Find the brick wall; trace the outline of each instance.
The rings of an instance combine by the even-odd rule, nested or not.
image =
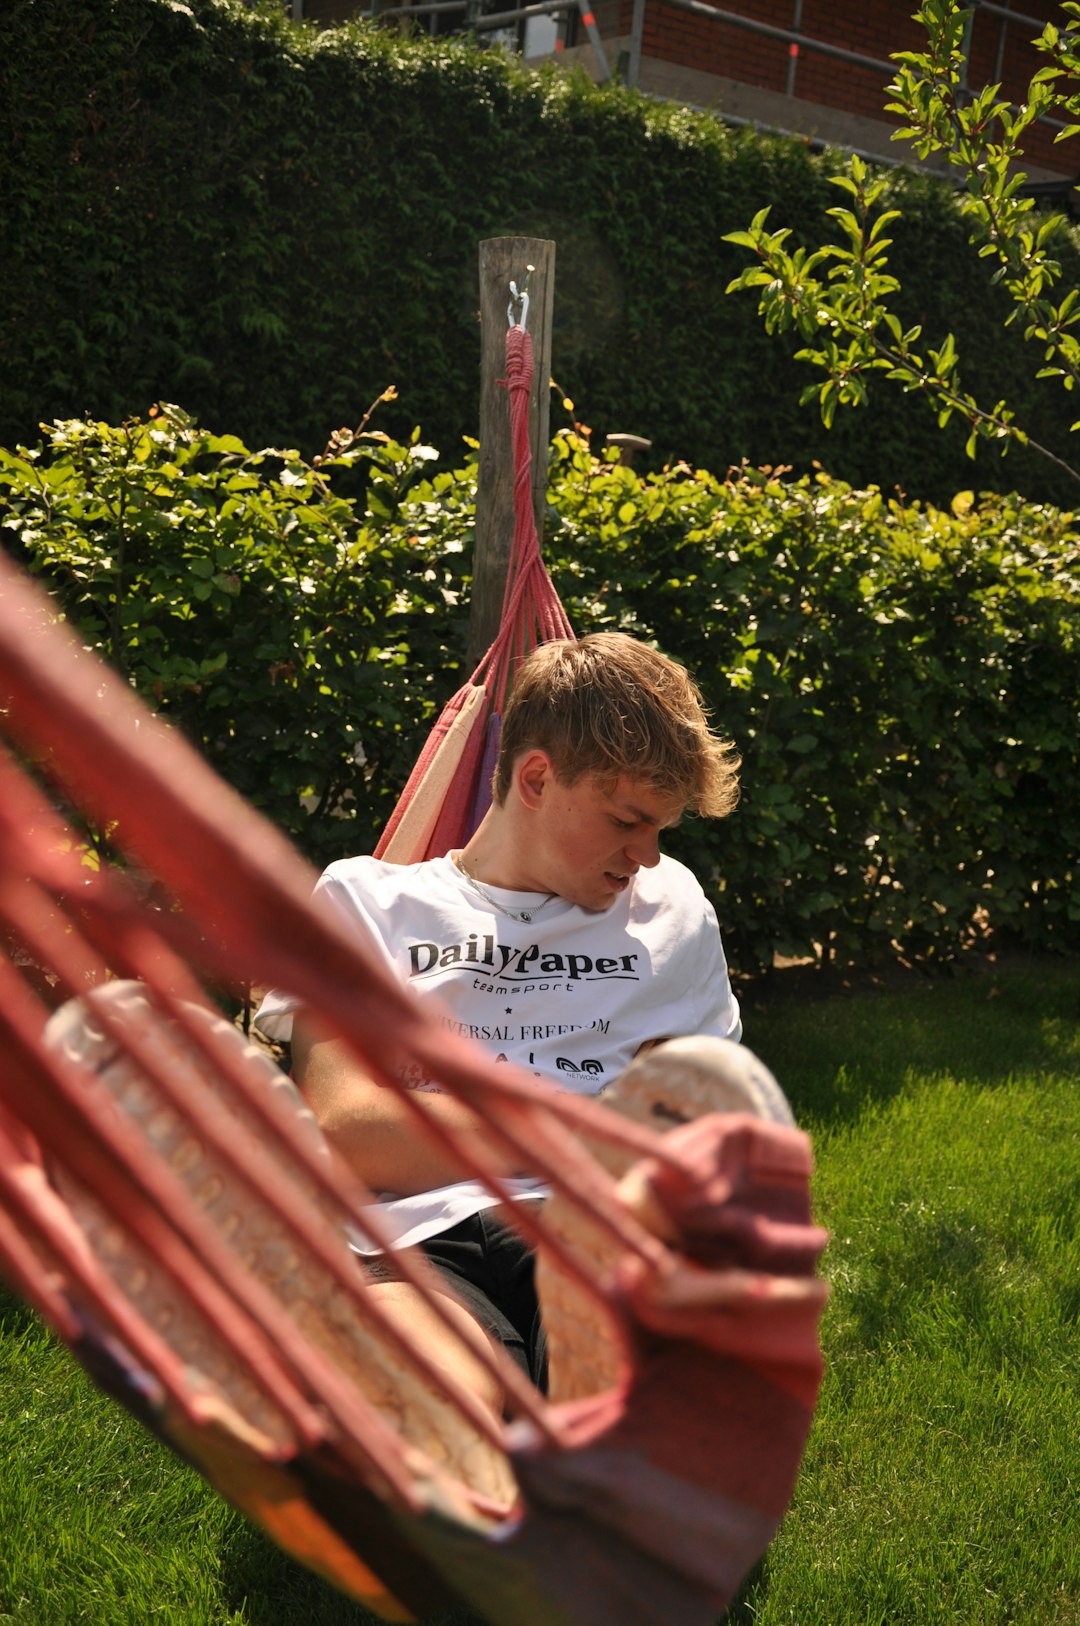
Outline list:
[[[860,65],[801,46],[794,55],[789,43],[723,21],[706,19],[659,0],[647,0],[643,42],[644,54],[773,91],[788,89],[790,67],[794,59],[793,95],[847,112],[884,120],[885,87],[893,70]],[[891,52],[920,47],[923,35],[910,16],[910,7],[893,0],[803,0],[799,33],[887,63]],[[970,82],[975,88],[1000,79],[1004,91],[1018,100],[1024,95],[1032,73],[1046,62],[1028,43],[1037,29],[981,11],[974,16],[970,48]],[[795,0],[717,0],[721,9],[793,32],[796,14]],[[1073,150],[1054,146],[1054,130],[1038,126],[1029,134],[1027,160],[1068,173],[1079,166]],[[1023,0],[1024,15],[1060,21],[1058,0]],[[611,0],[611,12],[618,11],[620,32],[629,32],[630,5]]]
[[[884,121],[885,88],[893,71],[891,65],[875,68],[832,57],[804,45],[798,47],[739,26],[698,16],[661,0],[646,0],[642,49],[645,56],[783,94],[789,88],[796,97],[844,112]],[[897,0],[803,0],[798,33],[887,63],[891,52],[920,47],[924,36],[910,15],[914,5]],[[980,11],[974,15],[969,52],[969,81],[974,88],[1000,80],[1004,93],[1021,100],[1033,73],[1046,62],[1028,43],[1037,29]],[[1071,177],[1080,167],[1077,143],[1054,146],[1054,130],[1042,124],[1029,132],[1025,151],[1028,162]],[[720,9],[789,31],[796,31],[797,0],[715,0]],[[633,0],[597,0],[591,8],[603,38],[627,38],[632,28]],[[363,9],[366,0],[305,0],[304,15],[321,24],[333,24]],[[1016,0],[1025,16],[1061,22],[1059,0]],[[583,43],[586,33],[572,16],[569,42]],[[489,0],[485,10],[510,9],[511,0]]]

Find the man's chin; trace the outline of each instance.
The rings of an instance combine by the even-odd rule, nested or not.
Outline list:
[[[588,898],[580,898],[579,906],[590,912],[601,913],[609,911],[625,888],[611,884],[606,884]]]

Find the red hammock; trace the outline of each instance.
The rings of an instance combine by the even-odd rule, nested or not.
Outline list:
[[[808,1140],[796,1130],[741,1113],[704,1117],[661,1138],[637,1121],[518,1073],[439,1024],[310,897],[315,876],[282,838],[68,634],[50,604],[0,555],[0,725],[65,796],[157,884],[152,905],[125,874],[82,867],[76,837],[10,755],[0,754],[0,922],[19,954],[0,958],[0,1270],[70,1346],[95,1379],[297,1557],[391,1619],[408,1619],[464,1600],[500,1626],[708,1626],[768,1543],[790,1497],[821,1379],[816,1325],[826,1289],[813,1273],[825,1236],[810,1223]],[[540,1214],[520,1203],[513,1214],[563,1298],[563,1338],[589,1317],[612,1352],[601,1387],[565,1403],[544,1402],[501,1352],[489,1355],[515,1422],[505,1429],[393,1332],[363,1282],[343,1233],[350,1223],[380,1241],[368,1194],[332,1160],[275,1069],[212,1010],[194,973],[219,983],[286,987],[392,1088],[404,1054],[483,1116],[494,1136],[550,1183],[557,1194]],[[504,624],[529,629],[498,640],[479,671],[496,715],[525,639],[564,628],[541,564],[525,548]],[[737,1097],[749,1101],[776,1088],[748,1052],[715,1040]],[[407,1090],[418,1133],[434,1135],[497,1194],[502,1186],[470,1141],[435,1128]],[[636,1182],[667,1215],[666,1242],[618,1197],[613,1178],[636,1160]],[[52,1019],[18,963],[47,968],[58,998],[83,997]],[[400,1255],[403,1275],[425,1289],[429,1270]]]
[[[490,805],[492,775],[497,757],[502,713],[518,665],[535,645],[552,639],[573,637],[572,629],[544,564],[538,542],[532,498],[528,408],[533,375],[532,339],[522,326],[509,327],[506,340],[506,386],[508,390],[514,475],[514,534],[498,634],[471,678],[447,703],[427,741],[376,848],[376,856],[405,864],[440,855],[466,844]]]

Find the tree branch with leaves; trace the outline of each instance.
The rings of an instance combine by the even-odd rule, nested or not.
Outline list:
[[[1032,76],[1024,102],[1017,108],[993,84],[972,95],[965,88],[965,33],[972,11],[951,0],[924,0],[915,16],[927,36],[927,50],[894,53],[899,71],[888,87],[887,110],[905,120],[892,139],[909,141],[920,160],[939,158],[958,174],[958,204],[979,255],[992,263],[991,281],[1004,287],[1013,304],[1007,322],[1022,322],[1025,338],[1042,348],[1039,378],[1058,378],[1068,392],[1080,381],[1080,289],[1070,288],[1057,297],[1063,271],[1053,249],[1069,225],[1063,213],[1040,214],[1024,189],[1023,136],[1038,119],[1055,118],[1058,142],[1080,131],[1080,80],[1080,4],[1069,0],[1061,8],[1068,26],[1048,23],[1034,44],[1049,60]],[[812,250],[789,247],[790,229],[769,230],[769,208],[758,211],[748,229],[727,234],[724,240],[748,248],[755,258],[726,290],[758,289],[759,312],[769,333],[795,332],[804,342],[796,357],[814,367],[820,376],[802,392],[801,402],[817,401],[825,427],[832,425],[837,408],[865,405],[871,375],[882,374],[906,391],[925,395],[943,427],[956,414],[967,424],[967,453],[973,458],[980,441],[993,443],[1002,454],[1013,444],[1027,445],[1080,482],[1080,470],[1026,433],[1005,401],[982,405],[962,386],[956,341],[950,332],[936,349],[924,343],[920,324],[904,328],[892,305],[901,285],[889,269],[887,229],[902,211],[883,207],[889,181],[855,155],[848,174],[830,177],[849,199],[827,213],[837,223],[839,240]]]

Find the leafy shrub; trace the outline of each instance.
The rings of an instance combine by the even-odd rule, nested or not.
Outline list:
[[[1075,944],[1080,938],[1080,746],[1075,699],[1080,689],[1080,556],[1073,516],[1006,497],[961,495],[952,514],[854,489],[821,473],[794,481],[750,469],[726,481],[682,464],[649,479],[593,458],[583,437],[558,437],[550,497],[563,523],[549,543],[563,600],[579,625],[616,627],[655,639],[697,674],[719,724],[744,753],[743,802],[735,817],[719,826],[689,824],[672,841],[715,893],[739,962],[744,965],[821,950],[843,963],[900,952],[921,957],[950,955],[984,925],[1027,944]]]
[[[457,493],[469,474],[421,477],[433,452],[415,437],[405,446],[378,432],[342,433],[319,464],[305,463],[293,449],[250,452],[236,436],[209,434],[177,408],[165,407],[151,418],[117,427],[80,420],[55,423],[44,451],[0,452],[0,488],[7,486],[9,511],[3,534],[43,578],[87,643],[119,670],[161,714],[181,728],[225,778],[292,836],[317,864],[372,843],[411,767],[417,738],[429,723],[460,658],[460,583],[467,522]],[[360,467],[366,480],[363,497],[338,495],[330,480],[353,478]]]
[[[250,445],[295,445],[310,457],[329,422],[356,422],[363,405],[392,381],[402,396],[384,423],[402,441],[417,419],[453,464],[478,421],[477,243],[502,233],[553,238],[558,247],[552,369],[565,390],[589,403],[597,433],[628,430],[653,439],[657,466],[675,454],[712,468],[783,461],[807,472],[816,456],[844,479],[943,501],[972,480],[959,424],[942,434],[921,398],[881,399],[826,432],[797,405],[804,369],[762,332],[743,302],[721,293],[745,260],[723,237],[768,203],[803,243],[823,241],[837,157],[813,157],[802,143],[733,132],[712,117],[560,70],[530,71],[504,53],[360,25],[320,32],[290,25],[278,0],[253,7],[231,0],[52,0],[47,4],[0,7],[0,94],[8,114],[0,163],[0,444],[32,439],[41,420],[85,414],[116,423],[160,399],[182,401],[202,422],[225,423]],[[977,395],[1006,396],[1035,437],[1062,451],[1068,439],[1053,385],[1031,382],[1020,332],[1000,329],[1009,298],[984,284],[952,193],[939,182],[897,171],[885,201],[901,208],[891,260],[904,289],[902,317],[938,344],[950,330],[970,360],[964,383]],[[978,477],[1067,502],[1073,496],[1020,453],[1004,467],[984,449]],[[1062,243],[1067,281],[1077,282],[1076,243]]]
[[[690,820],[670,840],[715,897],[735,964],[747,970],[781,955],[821,953],[842,963],[908,956],[945,959],[987,928],[1027,946],[1080,946],[1080,743],[1075,722],[1080,680],[1080,540],[1072,515],[1010,497],[960,495],[949,512],[853,488],[820,472],[795,480],[749,468],[725,480],[681,462],[653,476],[596,456],[578,429],[556,435],[550,471],[547,557],[577,632],[616,627],[656,641],[696,673],[717,722],[744,753],[744,798],[734,817],[718,825]],[[7,514],[0,536],[43,578],[81,634],[318,863],[373,846],[436,710],[461,681],[477,465],[437,473],[417,430],[400,443],[367,428],[335,435],[324,459],[307,464],[292,450],[250,452],[235,436],[206,433],[175,407],[118,428],[87,420],[55,423],[43,449],[0,453]]]

